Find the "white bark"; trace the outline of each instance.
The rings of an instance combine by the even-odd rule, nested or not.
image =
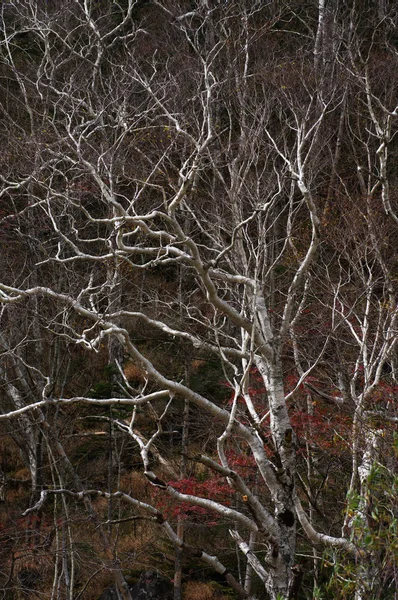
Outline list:
[[[232,535],[272,597],[287,597],[293,580],[298,519],[309,541],[355,554],[355,542],[318,532],[301,504],[297,482],[297,439],[289,414],[302,385],[322,399],[352,413],[352,474],[349,492],[354,490],[366,465],[366,452],[361,455],[361,424],[376,414],[368,405],[396,348],[397,311],[392,267],[373,225],[372,203],[377,197],[393,224],[397,223],[389,177],[389,154],[396,127],[397,107],[376,94],[368,66],[355,41],[356,8],[351,9],[349,25],[331,23],[331,2],[318,0],[318,21],[306,24],[287,2],[280,14],[274,5],[221,3],[214,10],[208,2],[198,2],[195,10],[181,15],[155,1],[150,8],[161,18],[172,49],[153,48],[152,24],[137,26],[135,1],[129,0],[109,14],[104,7],[74,2],[75,30],[69,31],[69,14],[45,4],[35,10],[27,4],[11,1],[15,24],[3,19],[1,46],[23,115],[17,123],[11,106],[3,109],[11,124],[26,136],[26,149],[36,144],[34,165],[20,157],[20,166],[5,158],[0,197],[8,208],[2,221],[17,237],[28,219],[37,225],[40,248],[35,281],[10,268],[0,283],[0,299],[5,315],[21,311],[34,300],[46,333],[95,354],[115,343],[142,372],[146,384],[135,390],[123,374],[122,353],[118,357],[120,391],[105,399],[58,392],[54,368],[30,366],[42,383],[27,405],[20,401],[17,387],[5,381],[12,406],[3,405],[0,420],[29,422],[46,408],[77,404],[131,408],[129,419],[115,419],[115,425],[136,443],[147,479],[175,499],[208,509],[240,526]],[[184,398],[206,419],[217,422],[217,453],[198,459],[207,468],[223,476],[235,493],[245,498],[244,509],[234,508],[210,498],[183,494],[161,479],[167,473],[179,475],[158,449],[163,426],[174,403]],[[142,330],[203,357],[215,357],[233,391],[232,406],[213,400],[160,362],[134,335]],[[334,196],[359,205],[370,232],[352,251],[352,240],[335,241],[336,226],[328,212]],[[268,34],[278,40],[302,39],[294,65],[279,59],[278,41],[264,63],[257,63],[256,43],[262,44]],[[253,461],[257,476],[256,486],[234,466],[230,452],[236,442]],[[19,65],[15,26],[37,44],[37,56],[25,56],[29,69]],[[359,192],[339,168],[344,150],[358,169]],[[255,535],[270,555],[262,563],[244,536]],[[119,497],[161,521],[156,510],[120,493],[103,497]],[[153,417],[145,436],[137,422],[139,408]],[[210,552],[200,556],[221,573],[226,569]],[[294,390],[286,393],[286,375],[292,371],[299,376]],[[181,548],[184,541],[162,522],[167,535]],[[134,299],[138,273],[143,275],[139,302]],[[388,292],[388,302],[376,291],[381,279]],[[342,355],[338,368],[330,356],[335,346]],[[339,53],[341,44],[348,44],[335,59],[327,57],[331,47]],[[261,394],[251,387],[256,376],[261,379]],[[307,339],[304,327],[315,327],[314,339]],[[310,376],[322,378],[320,387],[305,380]],[[82,499],[93,492],[83,490],[72,498]],[[323,203],[325,181],[329,182],[326,207]],[[355,283],[355,300],[346,289]],[[180,272],[179,290],[172,278]],[[348,104],[359,95],[353,111]],[[337,2],[333,12],[341,19]],[[32,481],[36,467],[32,454]]]

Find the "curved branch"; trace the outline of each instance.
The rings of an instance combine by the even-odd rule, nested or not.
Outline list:
[[[312,543],[335,547],[343,549],[354,555],[358,555],[358,550],[350,541],[345,538],[338,538],[317,532],[312,525],[305,513],[300,500],[296,493],[294,496],[294,505],[297,516],[307,536]]]

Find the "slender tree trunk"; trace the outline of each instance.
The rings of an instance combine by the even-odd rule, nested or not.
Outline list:
[[[184,403],[183,420],[181,460],[180,468],[181,478],[185,478],[187,475],[187,469],[186,458],[188,450],[189,423],[190,413],[190,405],[189,400],[185,399]],[[183,548],[177,548],[175,560],[174,581],[174,600],[182,600],[182,577],[183,555]],[[179,514],[177,526],[177,536],[182,540],[184,540],[185,528],[184,520]],[[190,364],[186,364],[186,378],[190,378]]]
[[[132,600],[128,586],[121,569],[119,561],[115,559],[113,546],[109,537],[104,528],[98,515],[95,510],[88,496],[84,496],[84,503],[88,513],[95,526],[100,534],[102,540],[106,558],[112,566],[111,572],[117,589],[121,595],[123,600]],[[63,447],[47,420],[42,416],[41,424],[47,434],[48,442],[54,447],[59,458],[60,468],[63,472],[61,476],[65,478],[73,487],[79,491],[84,491],[84,487],[80,480]]]
[[[355,592],[355,600],[368,600],[374,597],[381,584],[378,572],[378,562],[375,556],[372,556],[375,552],[374,548],[370,548],[366,542],[368,536],[372,539],[371,508],[371,493],[369,485],[372,469],[375,465],[379,451],[379,441],[382,431],[370,429],[365,433],[365,449],[361,463],[358,468],[358,472],[360,485],[360,499],[359,504],[355,518],[355,529],[359,532],[360,538],[358,542],[367,557],[367,559],[361,561],[358,567],[357,578],[357,586]]]

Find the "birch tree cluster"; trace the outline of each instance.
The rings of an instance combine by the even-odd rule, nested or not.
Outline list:
[[[111,583],[122,600],[133,600],[129,585],[132,570],[154,566],[174,581],[174,599],[200,600],[183,592],[193,568],[222,580],[225,597],[276,600],[347,598],[356,600],[397,599],[397,484],[398,156],[398,8],[393,0],[180,1],[8,0],[0,6],[0,425],[3,459],[0,463],[1,564],[0,589],[6,599],[34,589],[50,600],[99,598],[98,583]]]

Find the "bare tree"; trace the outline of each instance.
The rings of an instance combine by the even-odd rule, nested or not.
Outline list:
[[[388,174],[388,148],[393,138],[396,109],[375,91],[367,68],[362,75],[351,39],[331,67],[327,58],[330,47],[342,49],[324,2],[303,20],[295,4],[280,8],[276,4],[199,2],[188,13],[179,1],[142,7],[133,0],[104,9],[86,2],[29,3],[13,0],[2,7],[2,64],[18,108],[5,104],[3,110],[15,135],[7,137],[0,194],[6,208],[1,222],[10,229],[8,235],[29,235],[19,224],[29,220],[42,223],[36,234],[40,249],[33,281],[6,269],[0,287],[3,319],[35,302],[38,326],[93,353],[109,352],[118,369],[117,391],[108,398],[96,399],[84,394],[69,397],[54,390],[54,374],[49,364],[41,364],[42,384],[25,403],[3,404],[1,420],[29,419],[49,406],[79,404],[131,407],[128,419],[114,418],[114,425],[137,443],[146,479],[175,501],[207,509],[229,520],[231,536],[272,599],[297,597],[301,574],[296,564],[297,525],[301,526],[310,543],[342,550],[360,563],[363,550],[350,533],[348,515],[342,532],[321,530],[302,504],[306,497],[298,483],[298,438],[291,417],[291,403],[305,382],[328,380],[324,399],[346,409],[352,424],[352,471],[348,491],[359,488],[365,499],[369,464],[377,458],[376,434],[368,401],[382,379],[384,366],[394,364],[397,312],[393,279],[371,204],[380,188],[381,205],[392,221],[396,220]],[[213,451],[190,458],[225,479],[239,503],[232,507],[228,503],[181,491],[166,480],[175,468],[167,454],[159,451],[159,440],[173,405],[181,399],[217,424]],[[188,379],[136,340],[138,330],[218,361],[233,398],[224,404],[198,392]],[[159,510],[125,492],[87,489],[75,480],[72,486],[44,491],[32,510],[40,508],[50,493],[85,500],[96,495],[121,499],[159,524],[176,547],[184,548],[223,574],[241,597],[252,597],[249,588],[229,573],[221,558],[188,545]],[[338,228],[329,214],[334,194],[347,199],[354,219],[357,200],[340,167],[343,140],[366,201],[357,208],[366,225],[355,240],[346,226],[340,248],[336,242]],[[230,452],[237,442],[252,458],[259,476],[256,485],[236,467]],[[365,127],[349,108],[349,85],[360,86],[368,114]],[[141,383],[134,387],[123,372],[122,352],[114,352],[114,341],[141,373]],[[315,340],[308,336],[308,310],[324,317]],[[138,408],[152,417],[152,430],[143,433],[137,423]],[[370,175],[366,184],[355,146],[360,139]],[[370,180],[374,164],[370,134],[381,144],[374,154],[380,174],[377,183]],[[130,597],[120,569],[115,569],[117,586],[125,599]],[[311,394],[323,394],[315,382],[308,389],[308,412],[311,408]],[[293,388],[287,391],[286,376],[290,371],[296,376]],[[252,385],[256,376],[262,380],[261,398]],[[19,156],[22,140],[28,150],[26,156]],[[339,353],[336,363],[329,359],[333,348]],[[358,588],[358,600],[366,593]]]

